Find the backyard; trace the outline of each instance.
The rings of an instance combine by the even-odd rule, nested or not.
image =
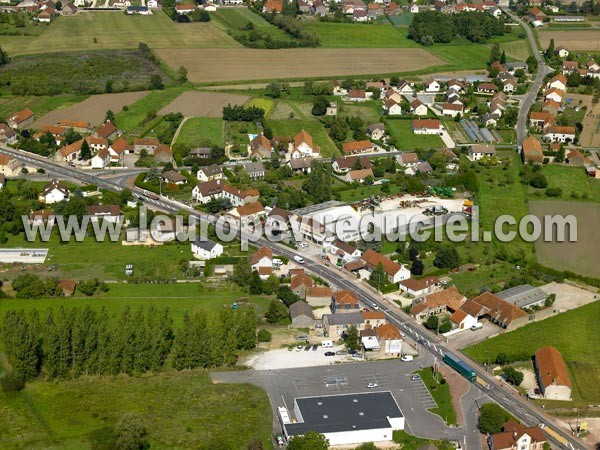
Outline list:
[[[216,118],[195,117],[186,120],[179,133],[176,143],[193,147],[204,146],[210,147],[223,145],[223,130],[224,124],[222,119]]]
[[[388,119],[386,122],[387,127],[392,138],[396,140],[396,147],[400,149],[421,149],[440,148],[444,147],[442,139],[436,135],[415,135],[411,127],[412,120],[392,119]]]

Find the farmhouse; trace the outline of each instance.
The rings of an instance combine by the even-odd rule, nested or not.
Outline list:
[[[169,163],[173,161],[173,155],[172,150],[169,145],[164,144],[160,144],[154,151],[154,159],[153,157],[155,163]]]
[[[399,287],[401,292],[405,292],[411,295],[416,298],[421,297],[433,292],[437,291],[442,287],[438,278],[434,276],[424,277],[426,278],[418,279],[410,278],[399,282]]]
[[[533,136],[529,136],[523,141],[522,150],[522,155],[524,163],[542,164],[544,158],[543,153],[542,146],[539,140]]]
[[[356,166],[355,165],[360,166],[360,169],[372,168],[372,164],[370,160],[366,157],[356,156],[345,156],[336,158],[332,164],[332,167],[335,172],[342,173],[346,173]]]
[[[558,89],[562,91],[566,91],[567,83],[567,79],[565,75],[561,74],[557,74],[557,75],[553,77],[550,81],[547,86],[548,89]]]
[[[133,141],[134,152],[139,153],[143,150],[149,154],[153,154],[156,149],[160,144],[159,140],[155,138],[138,138]]]
[[[295,294],[304,299],[306,296],[307,289],[313,287],[314,283],[311,277],[303,273],[300,273],[292,276],[290,284],[290,288]]]
[[[488,144],[472,144],[469,149],[468,158],[472,161],[478,161],[485,157],[493,157],[496,153],[494,145]]]
[[[572,397],[572,387],[564,360],[560,352],[551,346],[547,346],[536,351],[534,361],[538,383],[544,398],[548,399],[569,401]]]
[[[118,135],[118,131],[115,125],[111,121],[107,121],[96,129],[95,133],[94,133],[97,137],[110,140],[114,140]]]
[[[503,432],[492,434],[489,439],[490,447],[495,450],[511,450],[515,449],[524,450],[542,450],[547,440],[541,428],[537,426],[533,427],[527,427],[510,419],[503,427]]]
[[[350,155],[364,153],[373,152],[374,148],[373,144],[368,140],[362,140],[360,141],[355,141],[342,144],[342,151],[344,155]]]
[[[34,112],[27,108],[26,109],[16,112],[12,114],[6,119],[8,126],[14,129],[23,129],[33,123],[34,119]]]
[[[489,292],[485,292],[480,295],[468,301],[459,308],[477,318],[487,317],[492,322],[505,329],[513,329],[526,324],[529,318],[526,313],[516,306],[504,300]]]
[[[442,129],[441,125],[439,120],[435,119],[413,119],[411,126],[414,134],[439,134]]]
[[[133,147],[128,144],[124,138],[117,138],[108,148],[111,158],[111,162],[120,162],[123,154],[133,153]]]
[[[81,148],[83,143],[83,139],[61,148],[57,151],[55,155],[55,159],[60,162],[64,162],[67,163],[72,162],[79,159]]]
[[[221,244],[211,240],[212,239],[201,239],[199,236],[191,245],[191,249],[194,257],[198,259],[205,260],[209,260],[221,256],[223,252],[223,247]]]
[[[544,129],[548,126],[552,125],[554,122],[554,117],[551,113],[547,112],[531,112],[529,121],[531,127],[536,127],[540,129]]]
[[[367,100],[367,94],[365,90],[361,89],[352,89],[348,92],[347,99],[345,100],[352,102],[362,102]],[[365,16],[366,18],[366,14],[365,12]]]
[[[42,203],[48,204],[57,203],[63,201],[68,201],[70,197],[70,191],[63,183],[55,179],[50,182],[46,184],[43,190],[39,195],[38,200]]]
[[[21,168],[20,163],[16,159],[4,154],[0,154],[0,173],[5,176],[12,176],[17,175],[21,172]]]
[[[575,166],[586,166],[591,164],[590,159],[584,156],[580,151],[576,150],[571,150],[566,156],[566,161],[568,165]]]
[[[543,136],[544,140],[551,142],[563,142],[561,143],[573,142],[575,139],[575,128],[568,126],[550,126],[548,128]]]
[[[14,144],[16,141],[16,135],[15,131],[6,124],[4,124],[0,123],[0,143],[5,144]]]
[[[273,265],[273,255],[272,251],[269,247],[263,246],[254,253],[250,258],[251,269],[254,271],[258,271],[259,273],[264,274],[264,272],[270,272],[266,275],[270,275],[272,273]]]
[[[273,148],[270,141],[262,134],[259,134],[251,141],[248,147],[249,158],[255,158],[259,159],[266,158],[270,158],[273,152]]]
[[[454,312],[460,308],[466,300],[465,296],[461,294],[455,286],[450,287],[450,288],[429,294],[419,301],[415,302],[409,312],[409,314],[419,321],[424,321],[430,316],[437,315],[448,312]]]
[[[451,315],[449,319],[454,329],[461,330],[467,330],[478,323],[477,318],[472,316],[461,309],[458,309]]]

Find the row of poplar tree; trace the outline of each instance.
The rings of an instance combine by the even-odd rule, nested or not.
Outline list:
[[[202,310],[193,314],[184,313],[183,324],[176,333],[173,329],[173,319],[168,308],[160,310],[153,306],[132,309],[126,306],[119,316],[112,315],[104,308],[97,311],[88,306],[82,308],[49,308],[42,314],[36,308],[27,313],[22,310],[11,310],[6,313],[2,326],[1,334],[8,359],[13,369],[13,375],[26,382],[41,375],[50,379],[94,375],[139,374],[162,371],[170,360],[176,369],[207,368],[234,365],[238,350],[251,349],[256,345],[256,332],[257,318],[253,309],[235,311],[225,309],[216,314],[208,314]]]

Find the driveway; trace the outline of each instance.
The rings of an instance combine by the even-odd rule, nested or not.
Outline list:
[[[498,335],[500,331],[499,327],[485,320],[480,322],[483,323],[483,328],[476,331],[466,330],[448,337],[448,341],[449,345],[456,349],[460,349],[477,343],[491,337]]]
[[[447,130],[444,129],[440,135],[441,139],[443,140],[444,144],[447,148],[455,148],[456,146],[453,140]]]

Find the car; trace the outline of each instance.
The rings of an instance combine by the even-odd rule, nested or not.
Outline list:
[[[380,309],[379,308],[379,306],[377,304],[373,303],[372,302],[372,307],[376,310]]]
[[[377,388],[378,386],[378,384],[374,382],[371,382],[367,383],[366,387],[369,388]]]
[[[285,443],[282,435],[278,434],[276,437],[277,445],[281,447],[283,447]]]
[[[302,350],[303,348],[303,346],[299,345],[300,346],[296,346],[296,351],[298,352]]]
[[[311,349],[311,345],[308,345],[304,347],[305,352],[306,351],[309,351]]]
[[[419,344],[423,345],[427,345],[428,343],[428,341],[422,338],[419,338],[418,341]]]
[[[413,359],[414,359],[412,355],[402,355],[401,357],[401,361],[408,362],[413,361]]]
[[[309,247],[307,243],[303,242],[302,241],[299,245],[299,247],[304,249]]]
[[[352,350],[348,352],[349,354],[353,356],[353,355],[357,355],[358,353],[358,351],[356,350]]]
[[[362,355],[358,353],[355,353],[350,356],[353,358],[358,359],[362,359]]]
[[[336,355],[346,355],[349,353],[345,350],[338,350],[337,352],[336,350]]]
[[[330,356],[335,356],[335,352],[329,351],[327,352],[325,352],[324,355],[329,357]]]
[[[309,338],[305,335],[301,335],[296,337],[296,340],[301,341],[307,341],[308,339]]]
[[[420,375],[416,374],[413,374],[411,377],[411,381],[420,381],[421,379]]]
[[[313,345],[312,346],[312,351],[317,351],[318,347],[318,346],[319,345],[315,344]]]
[[[301,256],[296,255],[293,259],[295,259],[293,260],[300,264],[304,264],[305,261],[304,260]]]

